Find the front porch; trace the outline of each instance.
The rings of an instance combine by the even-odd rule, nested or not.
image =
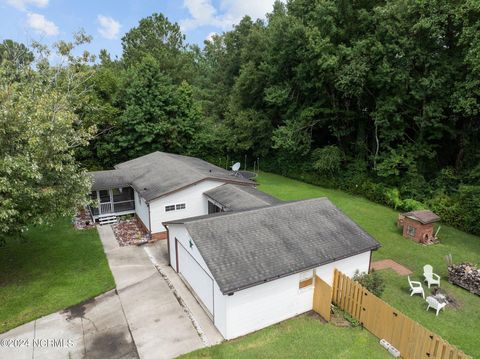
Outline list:
[[[117,188],[93,191],[91,193],[91,198],[95,203],[95,205],[88,206],[89,211],[92,218],[95,221],[100,218],[106,216],[113,215],[117,216],[131,214],[135,213],[135,207],[134,192],[131,187],[120,187],[122,188]]]

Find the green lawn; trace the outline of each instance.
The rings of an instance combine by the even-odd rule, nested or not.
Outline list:
[[[478,336],[480,329],[480,298],[460,288],[449,284],[446,280],[447,273],[444,256],[451,253],[455,262],[466,261],[480,263],[480,238],[443,225],[439,235],[442,243],[432,246],[423,246],[403,238],[396,226],[397,212],[391,209],[343,192],[311,185],[269,173],[263,173],[258,177],[259,189],[283,200],[296,200],[326,196],[335,204],[381,243],[383,247],[373,254],[373,260],[390,258],[408,267],[414,272],[413,279],[422,280],[422,266],[428,263],[434,267],[434,271],[442,276],[441,287],[456,298],[460,305],[457,310],[449,307],[436,318],[433,311],[426,312],[426,302],[419,296],[409,297],[407,278],[398,275],[391,270],[380,271],[386,282],[386,288],[383,299],[475,358],[480,358],[480,348]],[[388,358],[389,356],[380,346],[377,339],[364,330],[349,328],[338,328],[328,324],[323,324],[317,319],[304,315],[267,328],[247,336],[188,354],[185,358],[301,358],[305,357],[326,358]],[[424,285],[427,295],[429,289]]]
[[[314,318],[308,315],[302,315],[249,335],[219,345],[189,353],[181,358],[220,358],[225,359],[232,358],[239,359],[264,358],[268,359],[275,358],[324,358],[333,359],[337,358],[352,359],[374,359],[378,358],[387,359],[392,357],[378,344],[378,340],[366,331],[359,328],[341,328],[328,324],[322,324],[319,318]]]
[[[74,230],[68,220],[61,220],[52,227],[40,227],[32,228],[23,240],[9,240],[0,250],[0,332],[6,331],[19,325],[45,315],[81,302],[115,287],[114,281],[111,273],[96,229],[79,231]]]
[[[441,336],[475,358],[480,358],[480,349],[478,333],[480,332],[480,298],[447,282],[447,272],[444,256],[451,253],[455,262],[468,261],[480,264],[480,238],[443,225],[439,234],[440,244],[429,246],[423,246],[403,238],[395,224],[398,213],[391,209],[371,202],[365,199],[336,190],[322,188],[268,173],[263,173],[258,177],[259,189],[284,200],[294,200],[326,196],[336,205],[382,244],[382,248],[373,254],[373,260],[390,258],[413,270],[413,280],[422,280],[423,266],[428,263],[434,267],[434,271],[442,277],[441,287],[461,304],[457,310],[449,307],[436,318],[433,311],[425,312],[426,304],[420,296],[409,297],[407,279],[390,270],[380,271],[387,284],[383,299],[410,317]],[[427,295],[429,293],[428,288],[424,286]]]

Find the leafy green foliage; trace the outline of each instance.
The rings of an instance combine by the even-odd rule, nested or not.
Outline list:
[[[480,225],[479,221],[480,215],[480,185],[472,186],[463,185],[459,187],[458,201],[458,205],[462,210],[462,228],[464,228],[468,231],[474,233],[480,233]]]
[[[192,89],[188,83],[183,82],[179,85],[175,85],[170,78],[159,69],[158,62],[148,54],[140,63],[129,68],[121,86],[122,90],[117,99],[124,107],[122,112],[114,129],[97,145],[100,156],[125,160],[140,156],[157,150],[178,153],[189,153],[194,140],[194,134],[198,131],[200,124],[200,110],[193,101]]]
[[[91,59],[87,53],[79,57],[72,55],[73,48],[89,40],[82,34],[78,34],[73,43],[59,42],[56,46],[57,54],[65,60],[64,65],[50,65],[47,59],[50,53],[47,48],[36,45],[37,54],[33,63],[29,51],[22,60],[11,56],[2,57],[0,65],[0,146],[2,150],[0,158],[0,236],[5,238],[23,232],[29,225],[47,223],[63,215],[71,215],[76,207],[86,202],[87,195],[90,185],[88,178],[75,160],[75,147],[86,145],[95,128],[84,123],[75,112],[76,107],[84,98],[82,94],[87,91],[83,85],[90,75],[91,68],[85,66]]]
[[[381,297],[385,289],[385,284],[383,279],[376,271],[372,269],[369,273],[361,273],[357,270],[353,276],[353,280],[356,281],[372,293],[379,297]]]
[[[215,162],[225,158],[241,160],[247,155],[249,167],[260,156],[263,167],[314,183],[338,187],[399,210],[406,210],[429,207],[438,210],[446,222],[480,233],[479,227],[467,220],[465,211],[473,206],[460,192],[462,186],[479,185],[480,136],[480,42],[478,36],[480,25],[480,8],[475,0],[436,0],[427,2],[394,0],[388,2],[375,0],[356,2],[328,0],[318,1],[291,0],[276,3],[266,22],[245,17],[229,31],[215,36],[201,49],[197,46],[188,46],[179,26],[160,14],[153,14],[143,19],[122,38],[123,54],[119,60],[112,60],[104,50],[91,82],[95,90],[89,101],[82,100],[76,110],[84,122],[94,124],[99,130],[87,148],[77,149],[77,157],[90,169],[107,168],[113,164],[157,149],[199,156]]]
[[[343,159],[343,155],[340,149],[336,146],[328,146],[321,148],[317,149],[312,152],[313,168],[322,175],[326,175],[337,176],[341,168],[341,164]]]
[[[28,65],[32,63],[34,59],[34,56],[30,49],[29,49],[23,44],[15,42],[8,39],[3,41],[0,45],[0,63],[4,62],[8,62],[12,66],[16,68],[20,68]]]

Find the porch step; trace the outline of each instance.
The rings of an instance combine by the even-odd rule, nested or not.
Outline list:
[[[118,221],[117,216],[113,215],[109,215],[107,216],[103,216],[98,218],[98,220],[100,225],[104,225],[108,224],[117,223]]]

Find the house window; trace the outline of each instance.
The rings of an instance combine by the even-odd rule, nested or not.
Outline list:
[[[221,208],[210,201],[208,201],[208,214],[211,214],[215,213],[222,212],[222,208]]]
[[[176,204],[176,210],[181,210],[186,208],[186,204],[184,203],[180,203],[182,204]]]
[[[310,278],[302,280],[299,282],[299,289],[305,288],[311,286],[313,283],[313,278]]]
[[[410,225],[408,225],[407,228],[407,234],[412,237],[414,237],[416,233],[416,228]]]
[[[167,205],[169,206],[165,206],[165,211],[167,212],[176,210],[175,209],[175,205]]]

